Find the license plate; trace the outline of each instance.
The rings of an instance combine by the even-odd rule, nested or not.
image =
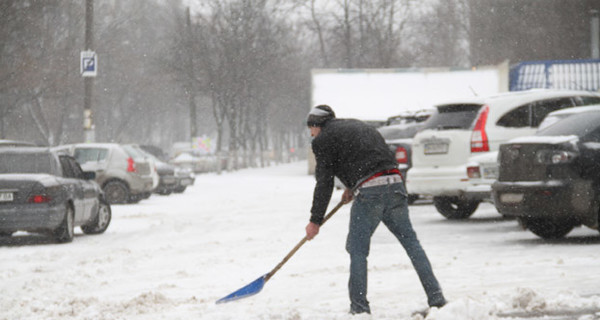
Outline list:
[[[483,177],[486,179],[496,179],[498,175],[498,168],[496,167],[483,167]]]
[[[192,181],[191,179],[182,179],[180,183],[181,185],[186,186],[191,185]]]
[[[501,202],[506,203],[518,203],[522,201],[524,196],[523,194],[519,193],[503,193],[505,194],[501,194],[500,197]]]
[[[450,146],[446,143],[426,143],[428,144],[424,144],[424,154],[446,154],[448,151],[448,146]]]
[[[11,192],[0,192],[0,202],[8,202],[13,201],[13,193]]]

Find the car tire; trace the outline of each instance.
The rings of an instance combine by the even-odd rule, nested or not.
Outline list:
[[[548,219],[538,218],[521,218],[523,225],[533,233],[538,236],[545,239],[557,239],[562,238],[570,232],[574,227],[574,225],[568,221],[556,221]]]
[[[127,203],[129,198],[130,198],[130,194],[128,186],[124,183],[117,180],[113,180],[106,183],[103,188],[104,193],[105,197],[109,204],[122,204]]]
[[[188,187],[184,186],[182,187],[177,187],[172,191],[175,193],[183,193],[186,189]]]
[[[433,198],[434,205],[438,211],[440,213],[446,218],[452,220],[456,220],[465,219],[471,216],[476,210],[480,202],[478,201],[462,199],[458,197],[439,196]]]
[[[110,223],[112,215],[110,205],[103,197],[99,199],[98,211],[95,217],[90,224],[81,226],[82,231],[86,234],[100,234],[106,231]]]
[[[53,235],[57,242],[62,243],[67,243],[72,241],[74,236],[74,212],[73,207],[69,204],[66,205],[65,215],[62,222],[58,228],[54,230]]]
[[[128,198],[126,203],[133,204],[138,203],[145,197],[141,194],[130,194]]]

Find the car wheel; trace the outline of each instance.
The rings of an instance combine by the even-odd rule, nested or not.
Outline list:
[[[144,196],[140,194],[132,194],[128,196],[127,203],[134,204],[140,202]]]
[[[54,230],[53,234],[57,242],[62,243],[72,242],[74,235],[74,211],[71,205],[67,204],[66,206],[65,215],[63,220],[61,224],[58,228]]]
[[[564,237],[567,234],[574,228],[574,225],[568,221],[556,221],[548,219],[534,218],[522,218],[523,225],[533,233],[538,236],[545,239],[556,239]]]
[[[109,204],[122,204],[127,203],[130,196],[129,194],[129,190],[126,184],[120,181],[112,180],[114,181],[110,181],[104,185],[103,190],[105,194],[105,197]]]
[[[480,201],[476,201],[461,199],[458,197],[452,197],[440,196],[433,198],[434,205],[438,211],[441,214],[448,219],[454,220],[465,219],[471,216],[475,211],[479,205]]]
[[[157,192],[161,195],[169,195],[174,191],[171,189],[166,189],[162,190],[159,192]]]
[[[175,193],[182,193],[186,190],[186,186],[182,186],[184,187],[177,187],[172,191]]]
[[[99,234],[104,232],[108,227],[110,223],[111,219],[111,211],[110,204],[104,199],[100,197],[98,211],[96,216],[89,225],[81,226],[82,231],[86,234]]]

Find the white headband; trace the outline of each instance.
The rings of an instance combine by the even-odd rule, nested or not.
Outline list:
[[[327,116],[332,114],[329,112],[316,107],[314,107],[314,109],[313,107],[309,113],[309,115],[322,116]]]

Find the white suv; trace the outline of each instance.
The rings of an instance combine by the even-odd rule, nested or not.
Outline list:
[[[433,196],[434,206],[447,219],[467,219],[477,208],[480,202],[490,194],[479,192],[467,192],[470,185],[467,173],[467,166],[470,156],[497,151],[500,144],[516,137],[533,134],[542,120],[549,112],[569,107],[599,103],[600,98],[598,94],[583,91],[547,90],[536,90],[509,92],[487,97],[474,98],[438,105],[433,115],[428,119],[423,128],[413,139],[412,165],[407,175],[407,188],[409,193]]]

